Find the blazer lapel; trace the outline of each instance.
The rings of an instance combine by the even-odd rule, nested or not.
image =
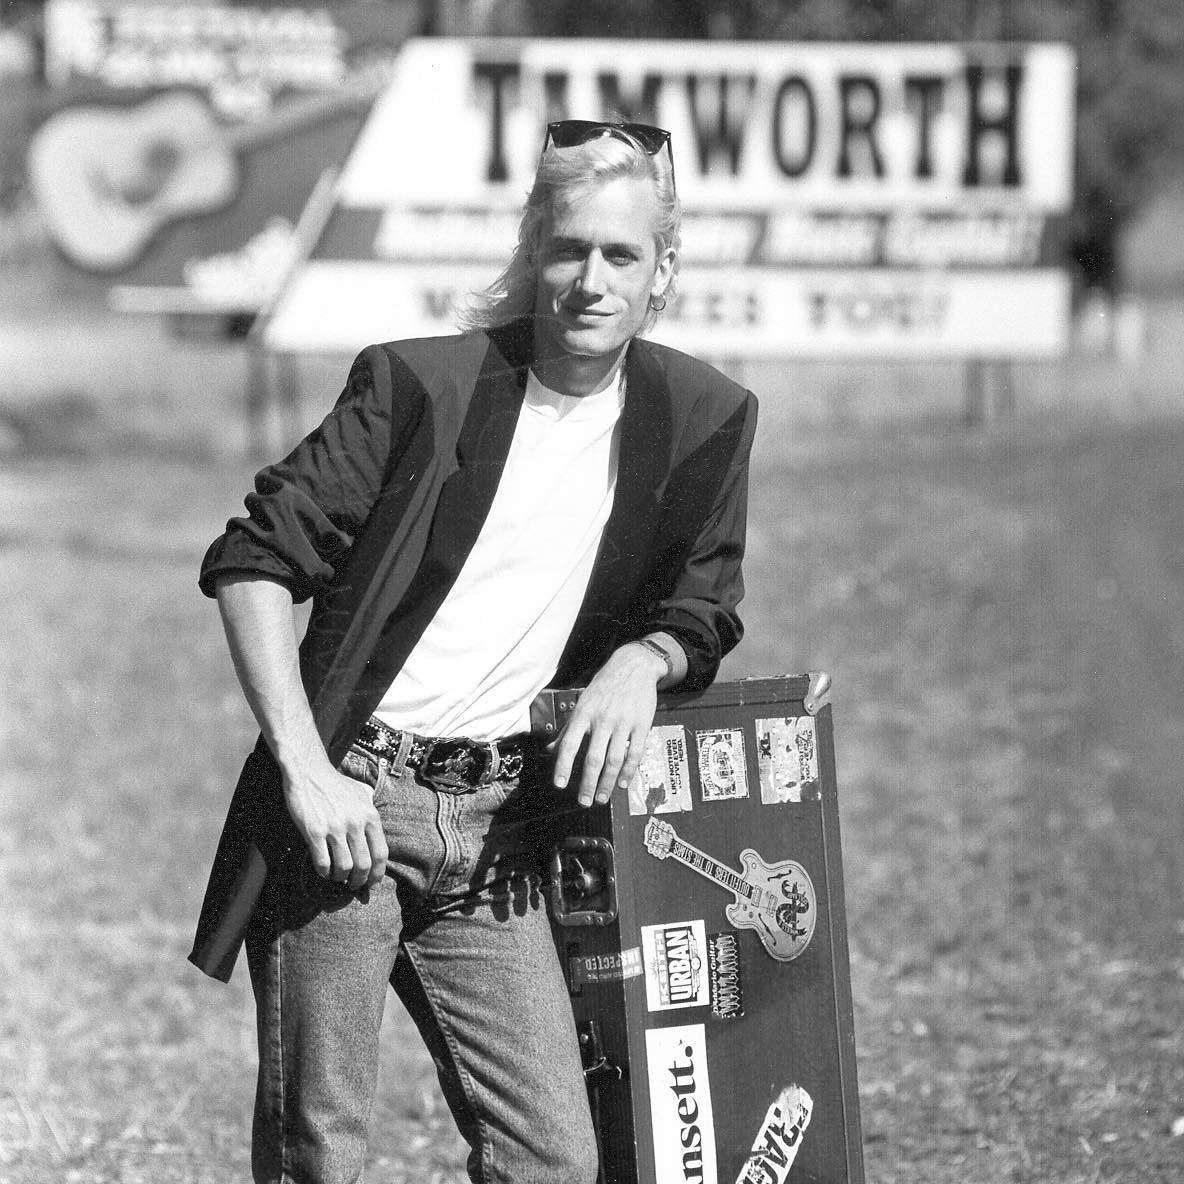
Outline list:
[[[443,484],[432,536],[424,561],[430,590],[439,592],[438,606],[454,582],[477,539],[495,495],[514,434],[523,399],[530,361],[531,335],[529,322],[517,322],[503,329],[495,330],[457,439],[456,452],[457,469]],[[429,590],[426,584],[419,588],[420,596]]]

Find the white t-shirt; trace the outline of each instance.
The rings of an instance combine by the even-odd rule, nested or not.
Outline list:
[[[486,520],[458,578],[374,713],[388,726],[434,736],[464,736],[485,741],[529,729],[529,704],[553,674],[581,606],[613,501],[617,472],[620,414],[624,400],[623,374],[603,391],[581,397],[564,396],[544,386],[531,374],[503,472]]]

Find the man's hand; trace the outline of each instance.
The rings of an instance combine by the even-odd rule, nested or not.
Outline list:
[[[658,684],[668,672],[663,659],[642,645],[629,643],[616,650],[581,693],[576,706],[559,737],[549,747],[557,753],[553,781],[558,788],[566,786],[582,743],[587,742],[577,801],[584,807],[608,802],[615,787],[628,788],[637,773],[656,708]]]
[[[314,773],[295,777],[284,772],[285,799],[290,814],[308,849],[314,869],[319,876],[347,884],[352,891],[376,886],[385,875],[388,847],[378,812],[373,804],[371,788],[367,784],[340,773],[324,760]]]

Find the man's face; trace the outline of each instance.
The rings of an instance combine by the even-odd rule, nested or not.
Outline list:
[[[648,314],[651,296],[660,296],[669,284],[674,264],[674,251],[657,254],[655,235],[659,210],[651,186],[645,179],[620,178],[601,184],[574,202],[558,206],[543,226],[538,247],[538,281],[535,306],[536,330],[550,350],[583,357],[605,357],[615,354],[639,332]]]

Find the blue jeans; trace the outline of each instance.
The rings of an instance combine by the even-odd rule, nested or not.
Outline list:
[[[423,785],[414,774],[356,747],[345,758],[341,771],[372,785],[391,853],[386,877],[374,890],[355,893],[316,876],[307,860],[270,884],[246,943],[258,1014],[259,1070],[253,1134],[253,1178],[269,1184],[347,1184],[361,1179],[378,1063],[378,1034],[389,982],[414,1020],[436,1064],[443,1093],[470,1148],[469,1178],[481,1184],[593,1184],[598,1174],[597,1155],[571,1007],[539,888],[519,878],[503,890],[466,899],[467,894],[524,866],[521,829],[512,825],[531,811],[535,784],[529,775],[458,794]]]

